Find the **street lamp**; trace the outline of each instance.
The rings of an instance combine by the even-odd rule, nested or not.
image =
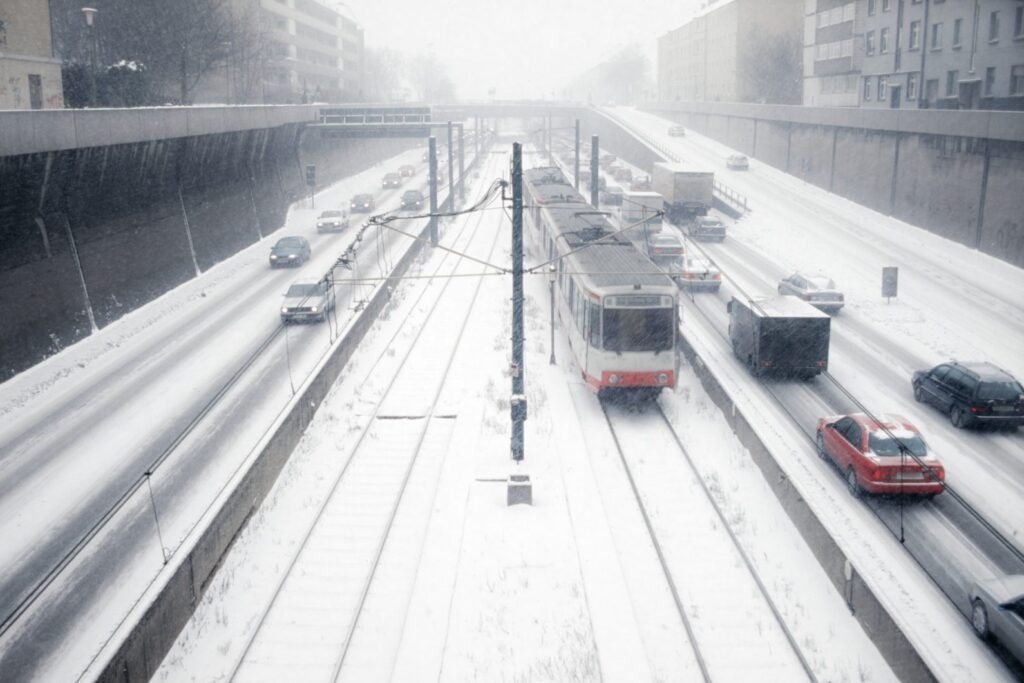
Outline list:
[[[98,9],[91,7],[81,7],[83,13],[89,38],[89,52],[90,58],[89,81],[89,103],[91,107],[96,107],[96,86],[97,52],[94,19]]]
[[[550,294],[550,319],[551,347],[549,364],[553,365],[556,363],[555,356],[555,296],[556,264],[549,264],[548,274]]]

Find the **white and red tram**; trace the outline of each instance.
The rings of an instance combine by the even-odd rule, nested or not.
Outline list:
[[[524,173],[524,214],[537,249],[549,259],[557,259],[556,306],[576,362],[587,385],[597,392],[623,388],[652,390],[675,386],[677,373],[676,336],[678,325],[677,286],[623,235],[610,236],[616,230],[606,217],[593,209],[568,181],[558,167],[528,169]]]

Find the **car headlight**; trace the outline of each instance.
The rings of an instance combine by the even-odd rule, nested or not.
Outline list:
[[[283,314],[287,314],[289,311],[290,310],[286,307],[282,307],[281,309],[281,313]]]
[[[289,254],[288,257],[289,259],[293,259],[297,257],[295,254]]]
[[[312,306],[311,308],[311,312],[316,313],[320,310],[319,309],[317,306]]]

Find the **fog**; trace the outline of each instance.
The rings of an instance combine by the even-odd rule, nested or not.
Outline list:
[[[460,99],[484,98],[493,87],[498,98],[546,98],[558,93],[567,81],[631,43],[638,43],[647,53],[653,71],[657,37],[687,21],[700,7],[700,0],[648,0],[638,3],[602,3],[589,0],[522,0],[512,3],[489,0],[448,0],[444,2],[423,2],[411,0],[349,0],[348,4],[365,31],[367,48],[392,48],[411,53],[432,52],[448,67]]]

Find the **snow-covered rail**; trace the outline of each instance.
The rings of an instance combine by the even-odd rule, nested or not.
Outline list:
[[[230,670],[229,680],[278,680],[288,677],[299,664],[306,675],[315,670],[334,681],[340,673],[391,530],[417,462],[429,452],[443,457],[454,421],[435,412],[483,280],[479,277],[475,287],[450,287],[471,263],[458,252],[476,252],[479,258],[489,259],[497,244],[498,230],[490,239],[480,238],[479,226],[487,214],[481,212],[465,222],[431,276],[444,279],[442,286],[422,288],[412,310],[427,310],[423,318],[406,318],[366,373],[369,411],[362,429],[354,439],[347,462],[341,468],[252,627]],[[400,360],[390,353],[402,333],[415,335]],[[372,378],[391,377],[377,393]],[[498,169],[497,159],[487,163],[490,173]]]
[[[751,663],[769,680],[818,679],[702,476],[661,408],[652,404],[645,413],[633,414],[606,402],[601,405],[611,436],[692,646],[704,680],[736,680],[751,672]],[[675,486],[685,480],[685,491]]]

